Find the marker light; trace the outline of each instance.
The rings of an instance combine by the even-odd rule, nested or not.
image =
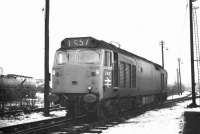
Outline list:
[[[100,71],[99,70],[95,70],[95,72],[91,72],[91,76],[96,76],[100,74]]]
[[[88,86],[88,91],[91,92],[92,88],[92,86]]]
[[[95,72],[97,76],[98,75],[100,74],[100,70],[96,70]]]
[[[54,74],[55,76],[56,72],[53,68],[52,73],[53,76]]]

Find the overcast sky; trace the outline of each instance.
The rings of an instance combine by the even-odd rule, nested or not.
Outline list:
[[[141,1],[137,0],[50,0],[50,70],[51,72],[55,50],[60,47],[61,40],[67,37],[92,36],[92,37],[109,42],[114,41],[120,43],[122,48],[150,60],[161,65],[161,48],[159,44],[161,40],[165,40],[165,46],[169,49],[165,51],[165,67],[168,72],[169,78],[169,83],[174,83],[176,80],[176,69],[178,66],[177,58],[180,57],[182,61],[181,69],[182,73],[182,80],[186,85],[190,85],[190,58],[189,29],[189,14],[187,6],[189,0],[145,0]],[[4,74],[12,73],[17,74],[36,77],[37,78],[43,78],[44,72],[44,11],[42,10],[45,6],[45,0],[1,0],[0,9],[0,48],[0,65],[4,70]],[[199,0],[194,4],[199,6]]]

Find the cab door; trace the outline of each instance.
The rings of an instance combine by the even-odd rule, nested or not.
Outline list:
[[[109,88],[113,87],[112,86],[112,65],[113,61],[112,52],[108,50],[105,50],[104,53],[104,72],[103,83],[104,87]]]
[[[112,90],[111,90],[113,86],[113,66],[112,68],[113,64],[113,54],[111,50],[105,50],[104,52],[104,56],[103,71],[103,90],[104,98],[108,98],[106,97],[110,96]]]

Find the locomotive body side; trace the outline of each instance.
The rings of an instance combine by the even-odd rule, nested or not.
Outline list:
[[[155,98],[155,96],[160,95],[166,95],[167,89],[167,82],[166,84],[167,75],[166,71],[157,65],[153,63],[148,62],[140,58],[132,56],[128,56],[118,52],[114,52],[118,55],[118,65],[117,63],[118,68],[115,72],[115,74],[117,70],[118,79],[117,81],[111,83],[117,83],[116,86],[114,84],[111,88],[104,90],[104,95],[103,99],[107,99],[115,97],[133,97],[142,96],[147,97],[145,96],[150,96],[151,100]]]
[[[166,74],[164,70],[160,68],[156,68],[155,65],[139,60],[138,61],[138,66],[137,73],[138,71],[137,80],[138,80],[137,85],[138,85],[137,87],[140,92],[141,95],[152,94],[158,94],[164,92],[166,89],[167,84],[164,82],[166,82],[164,78],[161,79],[161,77],[166,76]]]

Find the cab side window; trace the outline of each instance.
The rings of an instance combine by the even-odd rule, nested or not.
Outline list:
[[[110,66],[108,67],[112,66],[112,53],[109,51],[105,51],[104,60],[104,66]]]

